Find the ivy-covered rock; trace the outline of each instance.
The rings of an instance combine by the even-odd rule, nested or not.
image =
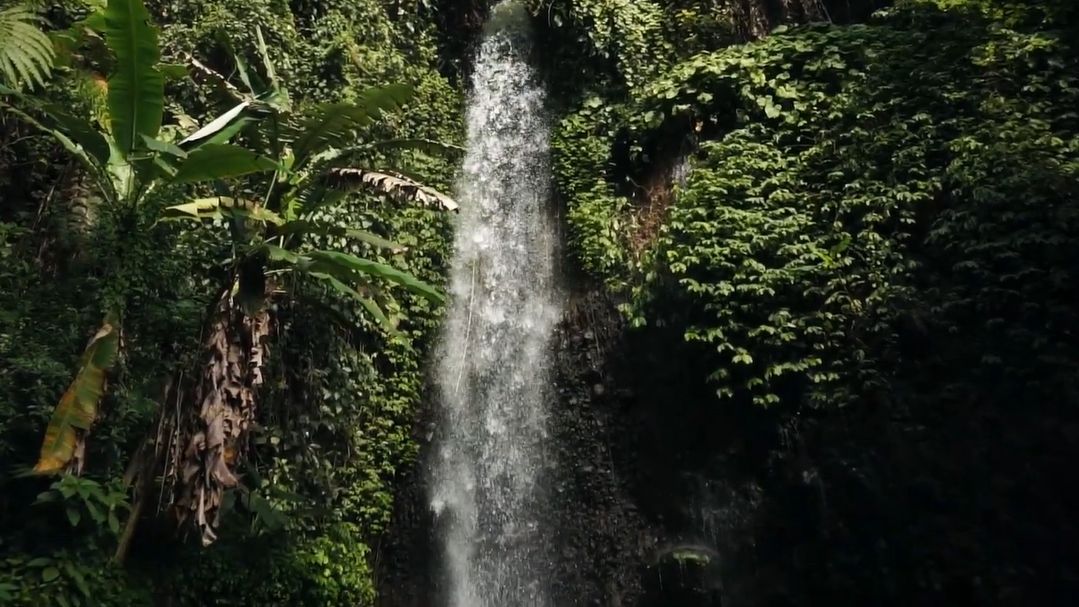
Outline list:
[[[585,128],[594,110],[586,107],[563,121],[557,141],[559,184],[568,201],[572,241],[585,268],[615,284],[621,284],[635,227],[632,200],[615,196],[617,145],[628,146],[638,166],[653,162],[660,133],[670,124],[689,125],[680,135],[698,144],[687,183],[677,187],[663,226],[636,267],[630,311],[637,323],[656,322],[685,326],[686,339],[707,345],[714,362],[713,382],[720,397],[750,398],[757,404],[836,406],[887,388],[905,343],[925,333],[977,336],[983,373],[1023,368],[1043,356],[1041,371],[1058,359],[1076,319],[1061,307],[1070,296],[1076,206],[1076,57],[1050,8],[1007,9],[993,3],[943,6],[917,1],[880,15],[867,26],[815,26],[776,33],[761,42],[703,54],[672,68],[669,75],[649,85],[631,105],[620,138]],[[998,326],[1017,313],[1027,328]],[[980,318],[990,330],[970,326],[972,318]],[[1034,337],[1047,323],[1060,329]]]

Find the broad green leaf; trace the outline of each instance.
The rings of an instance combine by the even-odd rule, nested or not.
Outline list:
[[[286,263],[290,265],[297,265],[303,260],[299,255],[281,247],[274,245],[265,245],[265,249],[268,254],[269,259],[273,261],[278,261]]]
[[[272,88],[276,90],[280,89],[277,79],[274,67],[270,59],[268,49],[260,27],[256,24],[256,38],[259,52],[262,59],[266,74]]]
[[[86,582],[85,577],[79,570],[77,566],[70,562],[64,562],[64,568],[66,573],[69,578],[74,581],[76,586],[83,596],[88,598],[91,596],[91,592]]]
[[[179,158],[186,158],[189,154],[174,144],[168,142],[164,142],[148,136],[142,135],[143,142],[149,150],[160,153],[165,154]]]
[[[440,303],[444,301],[444,297],[442,293],[432,286],[421,281],[412,275],[387,265],[358,257],[346,253],[335,251],[315,251],[305,255],[311,262],[305,269],[314,272],[324,271],[339,277],[361,274],[382,278],[399,285],[416,294],[426,298],[433,302]]]
[[[179,145],[188,145],[195,144],[199,142],[208,142],[209,139],[231,127],[233,127],[241,121],[245,112],[252,104],[252,100],[245,100],[204,126],[181,141]],[[220,141],[217,143],[224,143],[224,141]]]
[[[357,290],[330,274],[319,272],[310,272],[309,275],[324,282],[340,293],[355,299],[373,319],[389,333],[394,334],[397,332],[396,328],[375,301],[360,294]]]
[[[68,114],[55,105],[49,105],[44,108],[47,115],[69,137],[78,144],[98,162],[103,166],[108,164],[110,156],[110,149],[108,141],[90,122]]]
[[[34,474],[56,474],[63,471],[73,456],[81,433],[87,433],[97,416],[99,403],[105,390],[106,374],[115,362],[119,347],[119,325],[114,315],[109,315],[83,353],[77,375],[59,402],[47,427],[38,462],[33,469]]]
[[[244,148],[229,144],[206,144],[191,152],[174,177],[173,181],[183,183],[231,178],[258,172],[275,170],[278,166],[273,161]]]
[[[125,158],[142,143],[140,136],[156,137],[162,122],[164,77],[156,67],[160,57],[157,32],[149,23],[150,16],[141,0],[109,0],[105,12],[105,36],[107,45],[115,57],[115,68],[108,81],[108,101],[110,121],[117,148]]]
[[[333,225],[321,224],[303,220],[293,220],[280,225],[275,232],[276,235],[283,236],[301,234],[312,234],[336,236],[358,240],[379,248],[384,248],[396,253],[403,252],[408,248],[367,231]]]
[[[26,563],[27,567],[35,568],[39,568],[44,567],[48,565],[54,561],[50,558],[46,557],[38,557],[33,559]]]

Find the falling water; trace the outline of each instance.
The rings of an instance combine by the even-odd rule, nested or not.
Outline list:
[[[439,354],[436,379],[443,412],[431,474],[431,505],[436,515],[442,551],[443,597],[446,607],[542,607],[546,605],[542,517],[541,472],[549,458],[544,457],[546,405],[549,399],[549,347],[557,316],[552,249],[555,237],[548,209],[549,191],[548,129],[544,114],[544,93],[529,65],[528,17],[522,6],[513,0],[495,6],[475,61],[467,120],[467,153],[458,193],[462,210],[457,232],[451,283],[451,302]]]

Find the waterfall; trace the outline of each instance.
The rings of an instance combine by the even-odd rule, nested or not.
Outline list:
[[[527,60],[530,51],[528,14],[520,3],[510,0],[494,7],[475,60],[467,119],[467,149],[458,194],[461,206],[450,285],[451,300],[437,357],[436,378],[441,416],[428,486],[441,548],[442,581],[439,601],[450,607],[542,607],[546,605],[544,532],[540,525],[545,499],[541,490],[542,471],[551,459],[544,454],[546,409],[551,397],[549,376],[551,340],[558,313],[553,257],[555,234],[549,208],[548,126],[544,113],[545,94]]]

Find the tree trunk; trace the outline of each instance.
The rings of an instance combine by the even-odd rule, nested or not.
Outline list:
[[[237,301],[227,294],[222,297],[213,313],[204,347],[205,362],[181,422],[181,432],[174,457],[177,488],[175,503],[180,521],[194,520],[200,531],[203,545],[208,545],[215,540],[220,506],[225,491],[238,485],[236,466],[245,446],[248,430],[255,419],[259,387],[263,382],[263,373],[272,321],[270,313],[264,308],[253,315],[245,314]]]

